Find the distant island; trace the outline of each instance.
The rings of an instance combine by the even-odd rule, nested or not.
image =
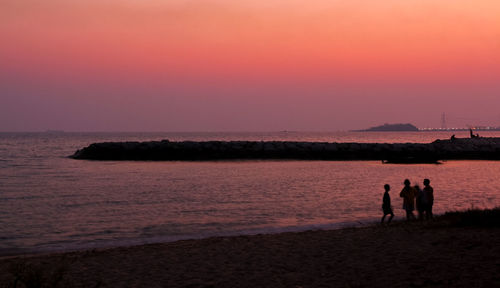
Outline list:
[[[396,124],[387,124],[387,123],[382,125],[362,130],[355,130],[358,131],[367,132],[374,131],[372,132],[381,131],[411,131],[411,132],[415,131],[419,131],[419,129],[415,126],[409,123],[403,124],[400,123]]]

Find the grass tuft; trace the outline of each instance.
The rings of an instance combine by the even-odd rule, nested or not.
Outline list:
[[[15,288],[22,287],[31,288],[54,287],[65,287],[66,285],[62,284],[62,280],[68,269],[68,262],[64,259],[57,265],[48,266],[41,263],[34,263],[26,260],[13,263],[10,267],[9,271],[13,278],[12,282],[3,287]]]

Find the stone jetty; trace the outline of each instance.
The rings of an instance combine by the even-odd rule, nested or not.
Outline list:
[[[500,160],[500,138],[493,138],[482,137],[478,138],[460,138],[445,140],[437,140],[431,143],[340,143],[318,142],[265,141],[214,141],[196,142],[192,141],[174,142],[168,140],[143,142],[111,142],[95,143],[77,151],[70,157],[76,159],[103,160],[121,160],[196,161],[210,160],[279,159],[310,160],[379,160],[397,163],[434,163],[440,160]]]

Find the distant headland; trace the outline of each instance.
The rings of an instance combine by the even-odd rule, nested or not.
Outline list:
[[[431,132],[438,131],[436,132],[451,131],[467,131],[471,130],[478,131],[500,131],[500,127],[492,126],[472,126],[464,127],[442,128],[444,127],[438,128],[419,128],[412,124],[408,123],[401,123],[389,124],[387,123],[382,125],[371,127],[367,129],[356,130],[352,130],[352,132],[420,132]]]
[[[363,132],[390,132],[392,131],[401,132],[403,131],[416,132],[420,130],[412,124],[408,123],[402,124],[403,123],[391,124],[387,124],[387,123],[382,125],[369,128],[368,129],[356,130],[354,131]]]

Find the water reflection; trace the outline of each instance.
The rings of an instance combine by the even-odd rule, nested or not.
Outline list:
[[[357,221],[380,221],[383,184],[390,184],[395,216],[394,220],[403,219],[402,200],[398,197],[405,178],[422,185],[423,178],[431,179],[435,196],[434,213],[475,207],[490,208],[500,205],[500,161],[448,161],[441,165],[396,165],[365,161],[352,162],[316,161],[127,162],[80,161],[64,158],[76,149],[100,140],[150,140],[151,135],[162,138],[166,135],[78,134],[37,139],[37,135],[10,135],[0,134],[0,251],[22,248],[52,248],[100,246],[105,240],[115,244],[124,241],[150,241],[254,231],[282,231],[297,227],[324,227],[338,223],[353,223]],[[407,137],[395,134],[391,141],[396,142]],[[307,140],[319,135],[313,133],[300,136]],[[343,137],[324,133],[324,137]],[[249,138],[260,136],[248,134]]]

